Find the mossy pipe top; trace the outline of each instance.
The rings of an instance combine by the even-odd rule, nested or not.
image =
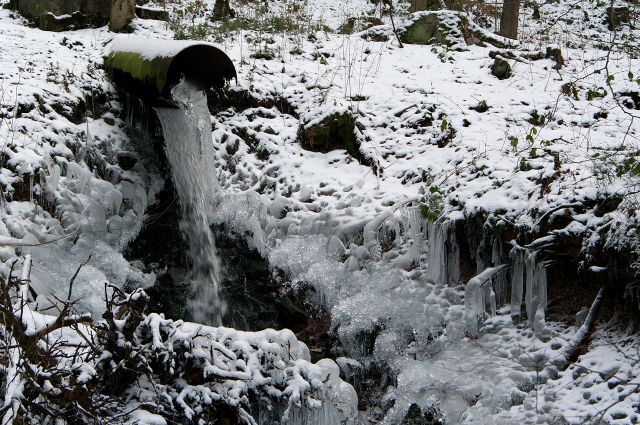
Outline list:
[[[205,88],[216,87],[221,87],[228,81],[237,77],[234,65],[225,53],[210,43],[200,41],[180,40],[163,40],[151,39],[129,36],[120,36],[113,41],[110,52],[106,59],[107,70],[116,83],[122,86],[129,91],[145,98],[170,97],[170,89],[184,77]]]

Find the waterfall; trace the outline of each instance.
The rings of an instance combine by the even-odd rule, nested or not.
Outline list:
[[[179,229],[187,245],[187,256],[190,263],[188,278],[192,293],[189,309],[190,320],[205,324],[220,325],[225,303],[219,297],[219,265],[214,236],[211,229],[215,207],[214,201],[218,185],[216,179],[211,131],[211,120],[207,105],[206,94],[187,81],[183,81],[173,88],[172,97],[178,103],[177,108],[159,107],[155,109],[160,120],[164,135],[166,155],[172,170],[172,179],[179,201],[181,214]]]

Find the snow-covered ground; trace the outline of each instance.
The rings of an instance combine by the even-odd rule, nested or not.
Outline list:
[[[470,46],[459,52],[442,47],[406,45],[401,49],[393,37],[384,42],[320,31],[313,36],[239,31],[210,37],[232,58],[240,76],[232,91],[244,91],[257,100],[286,102],[294,112],[281,108],[230,108],[212,116],[216,168],[221,189],[216,219],[241,234],[252,234],[250,243],[277,268],[287,272],[293,288],[308,284],[317,290],[318,302],[329,310],[341,345],[343,371],[379,366],[396,379],[382,390],[376,408],[362,414],[362,422],[399,424],[412,404],[439,409],[447,423],[537,423],[638,423],[640,364],[638,340],[613,326],[598,326],[588,350],[577,362],[563,371],[565,348],[577,334],[573,324],[536,321],[534,328],[512,321],[510,307],[501,307],[477,329],[463,286],[445,255],[451,224],[482,211],[509,225],[536,228],[542,216],[627,191],[626,181],[611,176],[611,164],[595,155],[618,148],[637,149],[638,122],[632,109],[620,108],[610,92],[638,92],[634,74],[640,67],[640,61],[627,52],[598,50],[595,36],[608,41],[613,35],[603,22],[605,5],[563,3],[542,5],[542,21],[530,20],[531,9],[523,9],[523,43],[510,59],[513,77],[500,81],[490,73],[492,47]],[[103,281],[144,286],[154,280],[122,259],[121,250],[143,224],[145,208],[159,190],[157,172],[141,159],[128,171],[118,166],[118,151],[133,151],[124,133],[125,123],[110,111],[95,117],[89,104],[87,115],[74,124],[47,105],[88,100],[95,89],[107,94],[111,109],[120,108],[100,64],[111,37],[105,28],[52,34],[28,28],[4,10],[0,11],[0,101],[0,142],[4,146],[2,188],[16,183],[27,170],[45,169],[42,196],[54,196],[58,204],[54,217],[25,198],[7,203],[1,226],[3,275],[20,252],[31,252],[34,259],[34,287],[39,294],[62,291],[78,264],[94,253],[76,294],[92,312],[100,312]],[[375,166],[364,166],[343,150],[321,153],[304,150],[297,141],[300,124],[317,123],[331,114],[347,112],[354,115],[361,148]],[[598,216],[590,212],[573,214],[571,223],[561,231],[593,243],[605,225],[632,240],[627,217],[620,210]],[[304,18],[337,29],[347,18],[368,12],[370,2],[310,1]],[[444,211],[443,218],[431,224],[421,218],[417,205],[429,199],[432,187],[444,198],[435,205]],[[166,23],[137,20],[134,35],[151,38],[172,38]],[[552,59],[534,60],[522,52],[544,51],[550,43],[559,45],[566,64],[557,71]],[[255,59],[252,54],[266,49],[274,53],[273,59]],[[615,36],[631,39],[638,34],[626,26]],[[16,104],[35,105],[31,110],[16,115]],[[562,94],[566,83],[573,83],[577,93]],[[400,28],[407,21],[396,16]]]

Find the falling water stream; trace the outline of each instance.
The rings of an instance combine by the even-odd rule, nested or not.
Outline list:
[[[225,306],[219,294],[220,269],[214,236],[211,227],[212,220],[215,209],[215,197],[218,187],[215,171],[210,115],[208,110],[206,94],[186,80],[173,87],[171,94],[178,107],[157,107],[156,111],[162,126],[165,142],[165,152],[172,170],[172,179],[179,201],[181,216],[179,224],[181,235],[186,243],[187,257],[190,264],[188,278],[192,293],[188,311],[189,319],[199,323],[214,325],[221,325]]]

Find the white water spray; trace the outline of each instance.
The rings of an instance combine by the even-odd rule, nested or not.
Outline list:
[[[199,323],[220,325],[224,308],[224,304],[219,295],[219,265],[214,236],[211,229],[215,207],[214,199],[218,188],[214,166],[213,143],[211,133],[211,120],[207,105],[206,94],[187,81],[183,81],[173,88],[172,97],[178,104],[178,108],[155,108],[164,132],[166,154],[172,170],[172,180],[179,199],[181,214],[179,226],[182,236],[187,244],[187,254],[190,262],[189,279],[193,297],[189,303],[190,319]]]

